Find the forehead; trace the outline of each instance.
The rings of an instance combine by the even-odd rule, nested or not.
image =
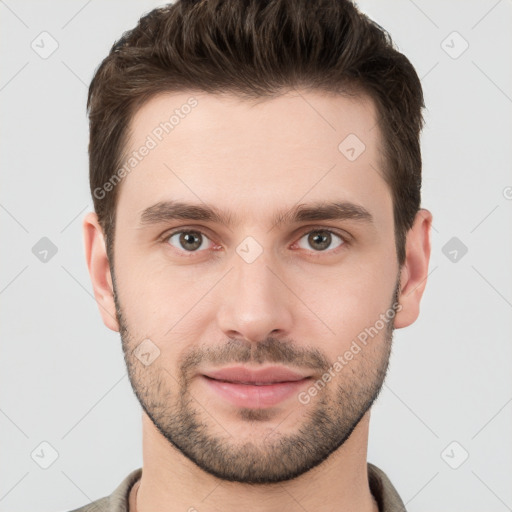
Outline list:
[[[145,103],[134,115],[129,126],[129,137],[125,150],[125,173],[118,199],[118,210],[131,222],[136,222],[145,208],[161,201],[176,200],[216,204],[222,209],[262,215],[267,211],[269,220],[274,212],[269,210],[273,202],[281,208],[310,200],[345,200],[379,209],[378,195],[383,209],[389,206],[389,192],[383,179],[380,131],[377,126],[377,112],[373,101],[366,96],[349,97],[318,92],[295,91],[270,99],[250,101],[231,95],[214,95],[202,92],[184,91],[157,95]]]

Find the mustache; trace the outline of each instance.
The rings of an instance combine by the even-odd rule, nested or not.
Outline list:
[[[269,337],[262,342],[252,342],[240,339],[232,338],[220,346],[206,346],[194,347],[182,357],[179,365],[184,375],[189,374],[195,368],[201,365],[215,366],[226,365],[233,363],[256,363],[262,365],[266,363],[275,363],[311,369],[319,371],[325,371],[330,367],[330,363],[326,356],[315,347],[308,348],[299,346],[291,340],[286,341],[273,337]]]

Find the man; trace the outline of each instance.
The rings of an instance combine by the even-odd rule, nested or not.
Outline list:
[[[334,511],[385,512],[405,510],[402,499],[384,472],[366,460],[371,407],[382,388],[390,356],[393,330],[414,323],[427,279],[432,215],[420,206],[421,166],[422,88],[413,67],[393,46],[388,35],[347,0],[181,1],[150,12],[117,42],[96,72],[89,91],[90,139],[90,180],[95,210],[83,219],[86,259],[104,325],[120,333],[130,381],[143,410],[143,467],[131,472],[112,494],[76,510],[128,511]]]

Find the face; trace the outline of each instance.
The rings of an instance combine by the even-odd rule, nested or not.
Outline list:
[[[381,143],[375,108],[371,100],[304,92],[252,103],[229,96],[182,92],[157,96],[144,105],[133,118],[127,154],[156,143],[123,179],[118,192],[113,273],[116,314],[132,387],[148,417],[166,440],[205,471],[223,479],[249,483],[279,482],[298,476],[321,463],[344,442],[365,415],[381,389],[388,364],[400,277],[395,248],[391,192],[382,177]],[[179,120],[167,134],[161,126],[177,109]],[[219,373],[234,368],[270,371],[265,374]],[[279,374],[283,367],[294,375]]]

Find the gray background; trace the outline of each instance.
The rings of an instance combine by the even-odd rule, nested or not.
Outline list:
[[[92,74],[116,38],[136,23],[140,15],[162,3],[150,1],[28,1],[0,0],[1,75],[0,82],[1,134],[1,172],[0,217],[2,233],[2,258],[0,267],[1,389],[0,420],[1,436],[0,511],[64,511],[111,493],[124,477],[142,464],[140,410],[126,376],[119,336],[103,326],[93,295],[83,253],[81,219],[93,206],[88,192],[86,94]],[[511,117],[512,107],[512,1],[366,0],[358,3],[363,10],[390,32],[400,50],[412,60],[423,83],[427,107],[423,146],[424,170],[423,205],[434,213],[430,275],[418,321],[409,328],[397,330],[389,374],[372,416],[368,459],[388,473],[410,511],[493,512],[512,510],[512,343],[511,235],[512,231]],[[46,236],[58,250],[43,263],[32,251],[35,245]],[[59,44],[55,53],[43,59],[30,45],[51,49],[51,39],[38,35],[45,30]],[[41,442],[49,443],[59,456],[46,470],[39,465],[51,463],[52,449]],[[461,243],[469,249],[462,257]],[[469,46],[460,56],[466,40]]]

